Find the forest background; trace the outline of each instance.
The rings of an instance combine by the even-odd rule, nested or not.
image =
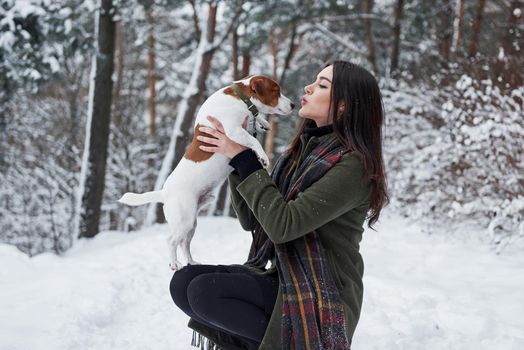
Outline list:
[[[384,151],[390,197],[389,209],[422,225],[428,234],[436,224],[457,235],[461,223],[470,222],[477,227],[478,237],[500,252],[509,244],[522,243],[524,232],[524,127],[523,118],[524,74],[522,0],[353,0],[343,1],[311,0],[258,1],[90,0],[0,0],[0,241],[14,245],[30,256],[45,252],[64,253],[80,238],[89,238],[104,230],[130,231],[164,220],[158,206],[128,207],[115,202],[126,191],[143,192],[158,188],[183,155],[191,139],[194,117],[202,101],[216,90],[248,74],[265,74],[280,82],[283,92],[297,102],[304,89],[327,62],[337,59],[349,60],[373,71],[380,85],[386,111]],[[273,131],[258,137],[273,162],[279,156],[295,132],[300,117],[292,116],[268,116]],[[204,216],[234,216],[225,184],[217,189],[217,200]]]

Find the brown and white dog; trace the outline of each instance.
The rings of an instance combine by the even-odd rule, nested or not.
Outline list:
[[[293,103],[280,92],[280,86],[273,80],[265,76],[255,75],[234,82],[241,94],[250,99],[244,102],[231,86],[225,87],[212,94],[201,106],[196,117],[192,142],[187,149],[182,159],[165,181],[162,190],[147,192],[142,194],[132,193],[126,193],[117,201],[133,206],[156,202],[163,203],[163,210],[170,232],[168,240],[171,260],[170,265],[173,270],[179,270],[184,266],[177,260],[177,249],[180,245],[189,264],[200,264],[193,260],[190,251],[190,244],[196,228],[198,213],[207,205],[213,204],[214,196],[214,189],[219,186],[233,169],[229,164],[229,158],[222,154],[206,152],[200,149],[200,145],[210,145],[196,139],[201,133],[198,127],[203,126],[215,127],[207,118],[208,114],[220,121],[224,128],[225,133],[229,138],[238,143],[254,150],[264,167],[267,168],[268,158],[258,140],[249,134],[242,126],[246,117],[252,114],[246,103],[250,101],[261,113],[270,114],[289,114],[294,107]],[[254,115],[258,130],[269,129],[269,123],[260,117]]]

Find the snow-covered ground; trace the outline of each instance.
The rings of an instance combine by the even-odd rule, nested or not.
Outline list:
[[[160,350],[196,349],[190,346],[192,332],[187,326],[188,317],[175,307],[169,295],[169,283],[172,273],[168,266],[165,225],[158,225],[136,232],[102,232],[93,240],[77,242],[74,248],[61,257],[45,253],[30,259],[13,247],[0,244],[0,350],[15,350],[108,349],[115,350],[149,349]],[[484,349],[497,350],[524,349],[524,255],[515,250],[496,255],[485,245],[476,240],[439,235],[420,234],[420,228],[385,212],[377,231],[366,230],[361,251],[366,264],[364,282],[365,288],[364,305],[352,349],[422,350],[430,349]],[[247,255],[251,234],[242,230],[236,219],[201,217],[192,245],[193,257],[202,263],[217,264],[243,263]]]

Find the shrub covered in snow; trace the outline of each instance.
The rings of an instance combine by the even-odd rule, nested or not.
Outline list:
[[[479,81],[464,75],[453,86],[437,91],[411,87],[404,83],[393,82],[385,88],[385,104],[389,107],[386,154],[389,160],[389,171],[391,187],[393,192],[393,205],[416,220],[448,222],[452,223],[470,219],[487,228],[492,218],[503,217],[514,223],[505,227],[507,237],[517,233],[518,227],[524,218],[524,162],[522,146],[524,142],[524,126],[522,113],[524,94],[523,86],[505,94],[489,80]]]

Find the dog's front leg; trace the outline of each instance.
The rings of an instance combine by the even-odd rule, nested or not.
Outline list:
[[[269,122],[259,115],[260,116],[255,117],[257,131],[264,132],[270,130],[271,130],[271,126]]]
[[[238,127],[226,133],[230,139],[242,145],[252,149],[255,152],[265,168],[267,168],[269,164],[269,160],[267,155],[258,141],[258,140],[248,133],[244,128]]]

